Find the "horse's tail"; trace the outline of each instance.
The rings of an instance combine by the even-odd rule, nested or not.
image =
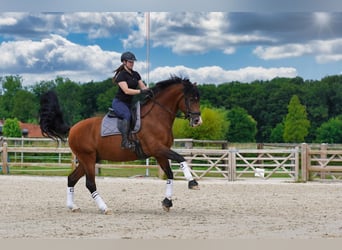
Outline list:
[[[51,138],[54,140],[60,139],[65,142],[68,135],[69,129],[70,131],[70,126],[66,124],[63,118],[63,115],[61,111],[58,99],[56,93],[52,91],[48,91],[42,95],[40,99],[39,122],[41,131],[43,136]]]

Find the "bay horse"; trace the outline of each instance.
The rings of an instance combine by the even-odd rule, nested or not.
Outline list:
[[[200,125],[202,121],[200,110],[200,96],[197,86],[188,79],[172,76],[170,79],[159,82],[151,89],[151,96],[145,102],[141,104],[141,129],[134,135],[140,144],[146,158],[154,157],[165,174],[167,178],[166,185],[165,197],[162,203],[163,210],[168,211],[172,207],[173,183],[174,176],[168,160],[172,160],[178,162],[188,183],[188,189],[198,189],[198,183],[192,176],[191,171],[184,157],[171,149],[173,142],[172,126],[177,114],[179,110],[185,114],[184,118],[189,120],[190,126],[194,127]],[[107,160],[117,162],[139,160],[138,154],[128,149],[121,149],[121,134],[102,137],[100,133],[101,128],[101,124],[103,117],[93,117],[82,120],[70,127],[64,122],[63,116],[56,93],[52,91],[48,91],[41,96],[40,100],[39,121],[42,134],[55,140],[59,139],[64,141],[68,140],[70,148],[78,160],[78,166],[68,175],[67,190],[67,207],[72,211],[79,211],[80,209],[74,202],[74,187],[81,177],[86,176],[86,186],[100,211],[105,214],[110,214],[111,211],[97,191],[95,180],[95,164],[101,160]]]

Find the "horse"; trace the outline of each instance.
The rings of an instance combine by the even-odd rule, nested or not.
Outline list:
[[[174,140],[172,130],[173,123],[180,111],[184,114],[184,118],[189,120],[189,125],[193,128],[202,124],[202,120],[200,110],[200,96],[196,83],[192,83],[189,79],[175,76],[171,76],[169,79],[158,82],[155,86],[150,88],[150,93],[144,101],[140,103],[141,119],[141,127],[139,131],[134,134],[135,139],[139,142],[144,158],[154,157],[167,178],[166,185],[165,197],[162,201],[162,207],[165,211],[169,211],[172,206],[173,184],[174,177],[169,160],[178,162],[190,189],[199,189],[198,182],[193,178],[190,167],[184,157],[171,149]],[[59,140],[68,141],[71,150],[78,160],[78,166],[67,176],[67,207],[72,211],[80,211],[80,209],[74,202],[74,188],[79,179],[85,175],[86,181],[86,186],[101,213],[107,214],[111,214],[111,209],[109,209],[97,190],[95,179],[95,164],[101,160],[106,160],[115,162],[132,161],[141,159],[141,155],[128,149],[121,149],[121,134],[114,135],[103,137],[100,133],[102,116],[88,118],[80,121],[71,127],[64,121],[58,98],[55,92],[51,90],[41,95],[40,99],[39,120],[40,127],[42,134],[55,140]]]

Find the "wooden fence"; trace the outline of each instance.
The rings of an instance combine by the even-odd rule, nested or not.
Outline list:
[[[255,177],[266,180],[272,177],[279,178],[289,178],[297,182],[299,178],[299,152],[298,147],[291,149],[237,149],[232,147],[224,150],[196,149],[178,149],[176,151],[185,157],[192,169],[193,174],[196,178],[200,179],[206,176],[222,177],[230,181],[233,181],[238,179]],[[178,163],[172,163],[176,175],[182,172],[177,167]]]
[[[307,181],[319,179],[327,179],[336,180],[341,179],[342,173],[342,152],[341,145],[334,145],[322,144],[314,146],[310,146],[304,143],[302,146],[301,153],[302,157],[301,161],[302,167],[302,179],[304,182]]]
[[[191,168],[193,175],[198,179],[213,177],[216,178],[221,178],[231,181],[246,178],[256,178],[266,180],[273,178],[279,178],[288,179],[294,181],[308,181],[318,179],[329,179],[336,180],[341,178],[342,174],[342,145],[329,145],[325,144],[317,145],[311,145],[305,144],[298,145],[292,144],[288,145],[282,144],[259,144],[233,145],[229,144],[225,141],[204,141],[188,139],[183,139],[179,140],[175,140],[173,150],[184,156]],[[53,168],[58,167],[72,168],[76,167],[76,160],[67,144],[57,143],[49,139],[15,138],[0,139],[1,163],[1,169],[3,174],[8,174],[11,167],[25,167],[40,166]],[[153,157],[146,161],[125,162],[121,163],[105,162],[96,165],[96,169],[107,168],[134,168],[138,167],[147,169],[159,167]],[[184,178],[178,163],[170,161],[174,173],[176,178]]]

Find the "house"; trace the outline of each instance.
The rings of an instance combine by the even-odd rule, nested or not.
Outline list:
[[[19,125],[22,131],[22,135],[25,137],[34,138],[42,138],[43,136],[40,129],[40,126],[36,124],[27,123],[19,122]],[[0,135],[2,135],[2,129],[4,121],[0,120]]]
[[[31,138],[39,138],[43,137],[42,133],[41,132],[40,126],[36,124],[25,123],[19,122],[20,127],[22,130],[23,136]]]

